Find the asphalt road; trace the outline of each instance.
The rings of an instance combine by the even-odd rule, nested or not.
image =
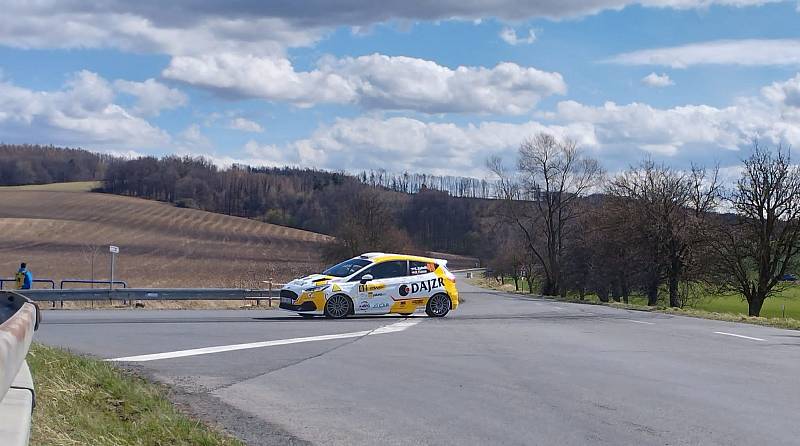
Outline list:
[[[799,445],[800,437],[800,332],[747,325],[557,302],[488,292],[466,285],[463,280],[458,284],[466,303],[444,319],[388,317],[358,318],[337,321],[321,319],[308,320],[279,311],[47,311],[37,340],[106,359],[156,354],[139,358],[147,361],[124,363],[178,389],[175,398],[191,412],[217,422],[250,444],[436,445],[504,444],[515,445]],[[220,346],[216,352],[195,349]]]

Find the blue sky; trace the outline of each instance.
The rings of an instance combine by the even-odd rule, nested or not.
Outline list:
[[[695,162],[733,169],[753,138],[800,147],[800,7],[797,1],[747,0],[562,0],[461,2],[455,0],[367,3],[343,0],[206,3],[178,0],[166,7],[152,0],[85,5],[80,2],[4,2],[0,26],[0,142],[77,146],[130,156],[176,154],[204,155],[221,164],[291,165],[353,171],[376,168],[485,177],[484,160],[497,154],[511,161],[521,140],[543,131],[574,140],[612,172],[647,156],[681,168]]]

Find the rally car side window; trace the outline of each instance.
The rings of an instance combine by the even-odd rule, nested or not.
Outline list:
[[[414,276],[419,275],[430,273],[435,271],[436,267],[435,263],[429,263],[417,261],[410,261],[410,275]]]
[[[373,280],[384,279],[407,276],[408,274],[408,261],[387,261],[372,266],[353,277],[350,281],[360,281],[362,276],[369,274],[373,275]]]

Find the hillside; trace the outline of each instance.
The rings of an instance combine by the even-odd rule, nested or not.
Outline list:
[[[271,278],[279,282],[320,268],[318,248],[329,238],[325,235],[199,210],[177,208],[172,205],[149,200],[105,194],[57,190],[23,190],[12,188],[0,188],[0,277],[11,277],[21,261],[27,261],[36,278],[89,278],[91,274],[91,246],[95,251],[95,278],[107,279],[109,270],[108,244],[120,245],[121,253],[117,259],[115,277],[127,281],[130,286],[177,287],[260,286],[260,281]]]

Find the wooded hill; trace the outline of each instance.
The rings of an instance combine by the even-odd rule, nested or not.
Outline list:
[[[332,235],[342,232],[354,216],[366,207],[387,209],[386,219],[402,233],[392,243],[387,236],[381,249],[428,250],[465,254],[478,252],[479,218],[488,207],[491,188],[485,180],[421,174],[391,174],[384,171],[363,172],[357,175],[311,169],[283,168],[258,168],[236,165],[222,169],[203,158],[169,156],[126,159],[75,149],[26,145],[0,145],[0,185],[38,184],[67,181],[103,180],[102,192],[150,199],[172,203],[179,207],[194,208]],[[330,254],[334,256],[348,254],[342,251]]]

